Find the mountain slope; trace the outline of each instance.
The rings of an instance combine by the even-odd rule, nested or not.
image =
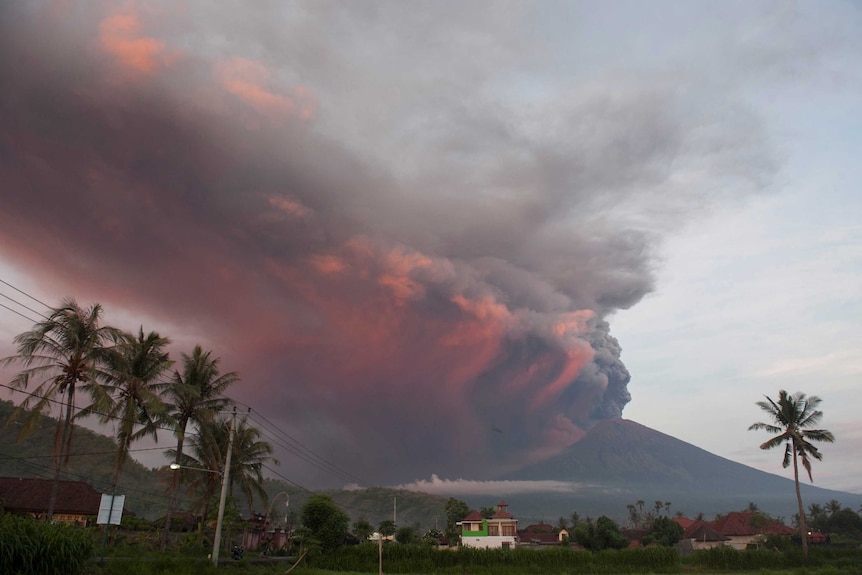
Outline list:
[[[727,485],[744,479],[758,486],[774,486],[773,481],[783,479],[721,457],[630,420],[614,419],[600,422],[580,441],[552,459],[523,469],[514,475],[519,479],[548,479],[596,482],[610,482],[616,485],[659,485],[676,488],[725,489]]]
[[[524,468],[507,476],[507,480],[553,480],[579,483],[581,487],[567,499],[572,503],[580,501],[593,508],[598,504],[623,512],[626,504],[641,500],[650,503],[657,500],[673,502],[676,509],[692,514],[697,512],[714,513],[742,509],[750,502],[757,503],[761,509],[790,518],[796,508],[793,480],[757,470],[715,455],[697,447],[629,420],[615,419],[600,422],[580,441],[553,458]],[[862,500],[862,495],[834,491],[803,484],[803,496],[806,501],[822,503],[834,498],[855,508]]]

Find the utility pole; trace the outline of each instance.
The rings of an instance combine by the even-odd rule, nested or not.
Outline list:
[[[229,483],[229,474],[231,463],[236,421],[236,407],[234,406],[230,428],[228,445],[222,478],[222,484],[220,500],[213,546],[212,557],[213,565],[217,567],[220,549],[223,520]]]

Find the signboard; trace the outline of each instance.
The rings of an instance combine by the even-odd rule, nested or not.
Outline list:
[[[124,504],[125,495],[120,495],[102,494],[97,519],[97,524],[107,524],[109,520],[109,510],[110,512],[110,524],[119,525],[121,521]]]

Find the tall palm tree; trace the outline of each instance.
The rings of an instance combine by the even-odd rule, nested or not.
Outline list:
[[[62,301],[45,320],[35,324],[32,330],[19,334],[14,338],[18,354],[0,361],[3,366],[19,362],[24,368],[11,382],[11,387],[24,391],[34,382],[36,386],[19,405],[9,420],[19,419],[28,409],[19,437],[33,430],[41,414],[48,412],[58,396],[62,396],[61,406],[62,416],[58,418],[54,446],[54,479],[47,512],[48,519],[52,520],[58,491],[61,468],[67,464],[71,446],[76,393],[78,388],[87,393],[96,404],[106,398],[101,383],[110,348],[121,338],[121,332],[113,327],[100,325],[102,308],[98,303],[86,308],[80,307],[74,299],[69,298]]]
[[[834,435],[827,430],[809,429],[820,422],[822,418],[822,412],[816,409],[821,400],[818,396],[807,396],[800,392],[791,395],[781,389],[777,403],[766,395],[766,400],[755,403],[769,416],[771,423],[758,422],[751,425],[748,430],[763,430],[776,435],[759,446],[765,451],[784,444],[785,448],[782,465],[786,469],[792,462],[804,557],[808,556],[808,541],[804,510],[799,483],[798,463],[800,459],[812,482],[811,457],[822,461],[822,453],[810,442],[834,442]]]
[[[241,417],[236,424],[231,460],[230,479],[231,494],[234,485],[238,485],[245,497],[249,510],[253,515],[255,496],[259,498],[265,507],[269,497],[263,486],[264,480],[262,471],[267,462],[279,463],[272,456],[273,449],[270,443],[260,440],[261,434],[259,429],[249,424],[246,417]],[[225,425],[214,426],[212,433],[222,453],[226,453],[228,441],[229,426]]]
[[[166,395],[177,439],[176,449],[170,452],[174,457],[174,464],[183,465],[185,436],[190,423],[196,426],[201,433],[205,432],[208,425],[219,411],[225,411],[232,403],[224,394],[225,390],[240,378],[236,372],[220,373],[219,364],[221,359],[211,357],[211,351],[204,352],[199,344],[194,349],[191,355],[183,354],[182,371],[176,371],[166,391]],[[171,491],[162,540],[162,549],[165,548],[171,524],[171,518],[175,505],[181,477],[177,472],[172,475]]]
[[[197,472],[193,469],[183,474],[190,491],[196,499],[195,509],[203,512],[204,517],[208,514],[210,502],[214,499],[219,487],[219,478],[214,476],[222,473],[229,443],[230,425],[229,421],[217,417],[201,428],[201,432],[192,437],[190,441],[190,453],[184,454],[180,465],[216,473]],[[230,495],[237,484],[245,497],[249,509],[253,514],[255,495],[266,505],[268,496],[263,486],[263,469],[268,461],[279,463],[271,457],[273,449],[268,442],[260,440],[261,431],[247,423],[248,418],[244,417],[236,421],[231,459],[230,474]]]
[[[113,471],[111,489],[114,494],[121,468],[127,457],[131,443],[147,436],[157,439],[157,428],[166,421],[166,409],[161,397],[166,385],[161,379],[162,374],[173,364],[165,348],[171,341],[155,332],[145,335],[141,326],[137,336],[126,334],[108,358],[107,382],[104,388],[110,399],[110,408],[101,414],[102,424],[117,420],[116,438],[118,447]]]
[[[175,472],[174,476],[178,478],[178,484],[182,484],[193,501],[192,510],[199,513],[205,520],[208,516],[210,502],[215,498],[221,484],[225,452],[218,444],[217,437],[221,433],[215,432],[210,428],[226,424],[221,419],[214,419],[201,426],[199,433],[190,436],[188,452],[183,452],[178,460],[175,449],[169,450],[168,454],[175,457],[175,461],[179,460],[180,469]]]

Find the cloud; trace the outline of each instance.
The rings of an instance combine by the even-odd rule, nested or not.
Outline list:
[[[433,474],[428,480],[417,480],[413,482],[393,486],[394,489],[398,489],[442,495],[459,495],[463,496],[476,495],[492,495],[509,496],[515,494],[544,493],[577,493],[584,490],[595,489],[595,485],[558,481],[545,480],[541,481],[479,481],[459,479],[455,480],[443,479]]]
[[[143,74],[151,74],[158,68],[169,64],[171,58],[167,55],[165,42],[155,38],[142,35],[140,17],[131,3],[105,17],[99,25],[99,43],[108,52],[126,69]]]
[[[215,65],[215,72],[219,81],[227,91],[257,110],[272,116],[293,116],[303,120],[310,120],[314,116],[317,104],[307,88],[300,86],[293,89],[293,93],[289,96],[278,94],[265,86],[270,80],[271,74],[264,64],[242,58],[234,57]]]
[[[244,379],[232,393],[360,477],[402,481],[436,472],[487,477],[550,455],[572,443],[598,420],[620,416],[630,399],[628,374],[606,318],[636,303],[653,288],[657,247],[667,230],[683,225],[712,205],[715,182],[728,185],[722,196],[743,197],[756,191],[773,168],[756,119],[740,105],[729,115],[701,99],[691,78],[631,75],[613,70],[561,81],[538,95],[527,94],[530,75],[555,51],[524,37],[523,19],[538,15],[515,7],[494,14],[465,6],[462,20],[430,4],[417,13],[396,6],[383,11],[354,5],[335,10],[312,3],[289,13],[212,8],[148,15],[147,27],[136,12],[73,13],[62,22],[41,19],[39,5],[5,8],[0,70],[6,81],[0,97],[0,175],[10,193],[0,217],[3,255],[56,287],[57,295],[102,302],[109,321],[112,308],[135,312],[184,330],[172,340],[199,339]],[[92,30],[79,21],[96,21],[108,61],[89,53]],[[112,81],[117,62],[146,79],[122,86]],[[51,43],[33,48],[32,39],[55,33]],[[183,58],[172,63],[166,54],[175,45]]]

